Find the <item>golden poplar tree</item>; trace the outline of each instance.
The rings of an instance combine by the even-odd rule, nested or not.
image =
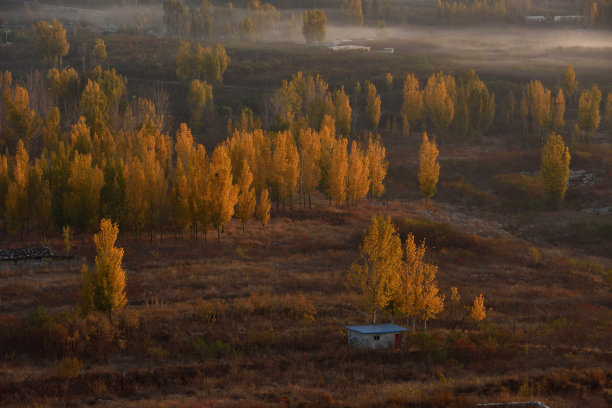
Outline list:
[[[24,87],[17,86],[12,93],[8,87],[4,93],[5,117],[1,127],[4,134],[4,140],[10,153],[14,153],[18,140],[22,140],[26,144],[30,143],[36,133],[40,128],[43,119],[30,108],[30,103],[28,91]]]
[[[564,95],[568,98],[570,98],[576,94],[578,88],[578,84],[573,66],[572,65],[568,65],[565,70],[563,76],[562,88]]]
[[[45,121],[43,129],[43,144],[45,149],[49,152],[57,151],[59,148],[59,143],[61,138],[60,119],[60,113],[58,107],[52,106],[49,111],[48,115]]]
[[[265,228],[270,219],[270,211],[271,203],[269,199],[269,194],[267,189],[265,189],[260,193],[259,202],[257,206],[256,215],[262,224],[263,227]]]
[[[271,183],[274,188],[274,193],[278,202],[284,205],[287,198],[291,200],[297,191],[300,165],[298,151],[294,141],[293,135],[287,131],[280,132],[275,135],[271,167],[272,167],[271,176]]]
[[[376,325],[376,310],[386,307],[396,291],[397,281],[397,272],[401,265],[402,255],[401,241],[395,228],[388,216],[380,215],[374,217],[360,247],[360,260],[352,264],[351,269],[347,277],[350,289],[360,294],[369,311],[372,315],[372,323]]]
[[[422,281],[424,258],[426,249],[423,241],[420,246],[416,245],[413,234],[409,233],[406,242],[405,260],[402,262],[397,275],[398,283],[396,292],[394,294],[394,300],[403,316],[412,320],[413,332],[416,332],[416,319],[420,316],[423,305]]]
[[[48,171],[48,161],[43,153],[43,157],[37,158],[28,173],[28,179],[27,183],[28,187],[27,195],[28,197],[28,205],[27,212],[30,216],[30,226],[40,233],[44,236],[48,233],[52,231],[52,225],[51,202],[52,198],[50,184],[47,177]]]
[[[370,184],[369,169],[368,158],[367,156],[359,144],[355,140],[351,144],[350,154],[348,160],[347,194],[347,203],[355,205],[360,200],[366,196],[369,190]]]
[[[451,123],[454,117],[454,100],[456,91],[454,79],[450,75],[446,76],[440,72],[430,76],[425,87],[423,97],[430,121],[440,135],[446,130]]]
[[[196,80],[192,80],[189,87],[188,98],[187,98],[190,110],[190,125],[192,129],[200,129],[203,124],[203,118],[205,115],[207,110],[211,110],[213,103],[213,91],[212,86],[203,81]]]
[[[370,195],[377,198],[381,197],[384,191],[384,180],[386,176],[388,168],[388,162],[385,157],[386,151],[378,136],[377,138],[370,137],[368,141],[367,155],[368,159],[370,182]]]
[[[137,235],[144,230],[147,222],[147,199],[145,191],[146,182],[145,169],[141,160],[137,157],[133,157],[130,161],[125,162],[124,174],[127,182],[126,189],[126,205],[128,214],[126,217],[126,221],[132,231],[136,232]]]
[[[571,157],[568,149],[565,145],[561,136],[553,133],[549,137],[543,149],[541,159],[541,174],[544,184],[544,194],[547,201],[550,205],[555,206],[559,204],[563,199],[568,185],[570,171],[569,166]]]
[[[347,148],[348,140],[345,138],[341,138],[333,145],[331,164],[329,172],[329,195],[330,201],[334,201],[339,205],[343,204],[347,197],[348,164]]]
[[[99,83],[90,79],[89,79],[81,95],[81,111],[93,133],[100,135],[107,129],[110,119],[108,111],[108,100]]]
[[[22,229],[27,223],[29,219],[28,204],[28,183],[30,169],[29,156],[22,141],[20,139],[17,144],[17,149],[15,157],[15,162],[13,170],[13,179],[8,186],[5,211],[6,223],[11,231],[16,232]]]
[[[110,321],[113,312],[124,307],[127,303],[126,292],[125,294],[126,278],[125,272],[122,268],[123,249],[115,246],[119,230],[118,226],[107,219],[100,220],[100,229],[98,233],[94,235],[94,241],[96,248],[96,256],[95,260],[96,268],[92,273],[90,277],[93,290],[93,304],[95,309],[101,312],[107,313]]]
[[[422,119],[424,108],[423,92],[420,88],[419,81],[412,73],[408,73],[404,82],[403,89],[403,100],[401,112],[403,123],[404,136],[410,136],[411,132],[410,130],[412,126],[420,122]]]
[[[579,127],[592,137],[593,132],[598,128],[600,121],[600,114],[601,92],[597,86],[598,85],[593,85],[593,87],[589,90],[582,91],[579,101],[578,108]]]
[[[336,128],[340,133],[346,137],[350,134],[352,117],[352,110],[349,99],[344,90],[344,86],[334,92],[333,101],[334,105],[334,109],[335,121]]]
[[[562,131],[565,125],[565,119],[564,119],[566,104],[564,95],[562,89],[559,90],[554,102],[553,121],[553,127],[556,132]]]
[[[529,113],[533,123],[534,131],[537,134],[547,132],[550,128],[552,121],[552,106],[551,91],[543,86],[541,82],[536,80],[537,81],[531,81],[527,86],[527,100],[529,109]]]
[[[76,230],[82,233],[87,229],[96,225],[98,220],[100,197],[100,191],[103,185],[104,181],[102,170],[92,164],[92,156],[89,154],[83,154],[75,153],[70,165],[70,175],[68,179],[69,192],[66,203],[66,213],[69,225],[74,226]]]
[[[93,153],[93,148],[91,136],[90,129],[86,122],[85,118],[81,116],[78,122],[72,126],[69,135],[69,139],[73,148],[77,152],[81,154],[88,154]]]
[[[243,160],[240,177],[238,181],[239,192],[238,201],[236,208],[236,217],[242,221],[242,231],[244,236],[245,223],[252,217],[255,210],[256,200],[255,192],[252,186],[253,177],[246,159]]]
[[[220,240],[221,229],[229,222],[234,214],[234,208],[238,200],[238,193],[239,187],[233,184],[231,172],[231,161],[225,145],[218,145],[213,152],[210,167],[210,171],[211,225],[218,233],[218,239]]]
[[[405,259],[398,271],[397,278],[398,282],[394,296],[394,300],[398,305],[401,312],[406,318],[412,320],[413,332],[416,330],[415,325],[416,319],[420,317],[423,320],[425,331],[428,320],[435,319],[440,312],[444,309],[444,296],[439,293],[436,278],[437,266],[425,262],[424,258],[426,250],[424,241],[418,247],[415,242],[414,237],[410,232],[407,237],[406,244]]]
[[[304,201],[306,196],[308,197],[309,209],[311,205],[311,197],[320,181],[321,177],[321,172],[319,164],[321,153],[321,143],[319,134],[309,129],[304,129],[300,131],[299,140],[300,168],[300,183],[301,191],[304,196]]]
[[[427,324],[428,320],[436,318],[438,314],[444,310],[444,295],[439,293],[436,277],[438,267],[436,265],[428,264],[424,264],[422,285],[423,301],[421,313],[421,317],[424,323],[424,330],[427,331]]]
[[[377,92],[375,85],[369,82],[367,83],[366,106],[366,124],[367,128],[371,131],[375,131],[378,126],[380,118],[381,112],[381,100],[380,96]]]
[[[478,323],[483,320],[486,316],[486,309],[484,305],[484,298],[482,294],[475,298],[472,306],[470,316],[474,321]]]
[[[421,146],[419,152],[419,168],[418,175],[421,192],[425,198],[429,200],[435,193],[438,180],[440,167],[437,159],[439,154],[439,152],[434,142],[430,142],[426,133],[424,133]]]
[[[66,38],[66,32],[62,24],[56,19],[54,19],[50,25],[47,21],[39,21],[35,26],[34,39],[36,51],[50,64],[53,65],[59,62],[60,65],[63,56],[67,55],[70,46]]]
[[[103,39],[97,38],[94,43],[94,46],[92,50],[92,58],[95,65],[100,65],[106,60],[107,56],[106,44]]]

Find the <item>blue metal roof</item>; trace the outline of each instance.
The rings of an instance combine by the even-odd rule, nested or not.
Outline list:
[[[409,331],[405,328],[394,324],[379,324],[375,325],[351,326],[345,326],[346,329],[354,331],[363,334],[378,334]]]

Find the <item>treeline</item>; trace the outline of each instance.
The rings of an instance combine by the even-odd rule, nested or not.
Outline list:
[[[180,0],[163,0],[163,21],[168,35],[175,37],[210,38],[239,38],[247,40],[275,33],[282,34],[285,39],[294,38],[299,31],[299,17],[294,14],[282,21],[280,13],[272,4],[262,3],[258,0],[251,0],[246,4],[244,9],[236,9],[232,2],[226,2],[213,6],[209,0],[203,0],[197,5],[188,5]]]
[[[418,80],[413,74],[408,74],[404,82],[403,91],[403,102],[401,111],[404,133],[408,137],[416,125],[420,125],[424,130],[428,130],[442,140],[459,142],[478,141],[491,124],[495,115],[495,95],[489,91],[483,81],[479,79],[474,70],[470,70],[455,79],[452,75],[439,72],[431,75],[427,80],[423,89]]]
[[[370,137],[361,143],[336,134],[334,117],[325,115],[317,131],[297,124],[290,129],[267,132],[254,128],[255,119],[246,120],[234,129],[230,137],[208,154],[203,146],[195,142],[187,125],[181,124],[174,140],[164,129],[165,116],[152,101],[142,98],[127,103],[124,79],[113,70],[104,70],[99,67],[80,76],[72,67],[60,70],[52,68],[44,82],[51,96],[50,107],[40,115],[32,107],[29,93],[23,86],[13,85],[10,71],[2,75],[3,102],[0,106],[2,133],[0,140],[4,154],[0,155],[0,221],[4,229],[17,233],[35,232],[45,234],[70,226],[78,232],[85,232],[98,225],[100,218],[109,218],[126,230],[138,232],[190,231],[197,236],[197,231],[221,230],[234,216],[244,223],[253,216],[257,205],[257,214],[265,225],[269,216],[269,193],[279,206],[294,205],[295,199],[303,206],[317,188],[338,205],[353,205],[368,194],[378,197],[382,194],[387,167],[384,148],[378,138]]]
[[[436,13],[439,18],[449,22],[459,21],[470,22],[499,22],[522,21],[528,13],[531,8],[531,0],[438,0],[436,8]]]
[[[594,131],[598,129],[601,121],[601,110],[602,94],[596,84],[580,90],[573,67],[569,65],[564,72],[561,86],[555,92],[545,87],[539,80],[531,81],[520,89],[519,97],[512,90],[507,93],[504,103],[503,123],[508,130],[521,130],[524,134],[531,135],[534,140],[540,141],[542,136],[551,132],[564,133],[567,124],[565,118],[566,110],[571,108],[576,110],[578,119],[571,130],[570,135],[574,141],[588,140],[592,138]],[[607,96],[604,111],[604,119],[608,127],[612,129],[612,92]]]

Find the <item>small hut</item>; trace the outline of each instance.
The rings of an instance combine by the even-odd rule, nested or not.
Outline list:
[[[351,326],[344,326],[347,330],[348,343],[352,346],[362,348],[369,348],[373,349],[390,348],[399,349],[401,346],[402,333],[409,331],[405,328],[394,324],[379,324],[375,325]]]

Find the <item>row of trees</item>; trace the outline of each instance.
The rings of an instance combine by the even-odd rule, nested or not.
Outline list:
[[[284,81],[281,87],[275,93],[265,108],[264,115],[269,126],[276,129],[287,129],[308,126],[314,129],[320,129],[326,115],[334,119],[335,127],[341,135],[348,136],[355,127],[357,114],[363,116],[366,129],[372,132],[376,131],[380,120],[381,112],[381,98],[374,84],[366,80],[364,94],[362,91],[361,86],[358,82],[352,104],[343,87],[330,92],[326,81],[319,76],[305,75],[299,72],[289,81]]]
[[[209,158],[204,147],[195,143],[188,127],[183,123],[177,132],[175,144],[163,128],[164,119],[151,101],[142,98],[122,111],[119,107],[126,85],[113,70],[103,70],[99,67],[90,73],[76,109],[81,115],[76,123],[68,124],[68,131],[63,131],[60,108],[50,108],[44,121],[30,106],[26,88],[11,85],[9,72],[4,74],[5,100],[2,111],[2,141],[9,153],[0,156],[0,216],[3,225],[13,231],[37,231],[45,233],[70,225],[80,232],[93,228],[101,217],[108,218],[134,232],[161,230],[173,227],[178,231],[220,229],[235,215],[244,222],[253,216],[257,196],[260,203],[260,220],[267,222],[270,197],[284,205],[297,197],[302,204],[318,188],[338,205],[354,204],[368,194],[378,197],[382,194],[387,166],[384,149],[378,139],[371,137],[362,145],[336,134],[334,118],[328,115],[323,118],[319,131],[311,130],[307,125],[277,132],[264,132],[258,129],[235,131],[227,141],[216,147]],[[73,69],[50,69],[48,84],[57,105],[77,104],[70,97],[79,91],[81,80]],[[40,152],[31,158],[29,152]]]
[[[449,21],[471,21],[488,22],[497,21],[501,22],[516,21],[522,21],[531,9],[531,0],[438,0],[436,8],[437,17]]]
[[[208,38],[215,37],[232,37],[239,36],[243,39],[250,39],[254,37],[260,37],[279,28],[286,29],[290,27],[280,27],[280,13],[272,4],[262,3],[258,0],[250,0],[245,9],[236,10],[231,2],[212,7],[210,0],[203,0],[198,7],[192,6],[185,6],[181,0],[163,0],[163,19],[168,35],[175,37]],[[293,14],[286,23],[293,24],[295,30],[296,18]]]
[[[517,102],[512,91],[508,93],[505,103],[505,122],[512,129],[515,123],[521,123],[524,132],[532,132],[536,137],[553,132],[563,132],[566,126],[565,114],[568,106],[574,106],[578,115],[578,120],[574,128],[574,135],[583,135],[588,138],[592,137],[593,133],[599,126],[601,119],[601,105],[602,95],[597,85],[594,85],[590,88],[580,90],[573,67],[569,65],[564,72],[562,84],[555,94],[538,80],[530,81],[522,91],[521,99]],[[608,94],[604,111],[604,116],[608,126],[612,126],[612,95]]]
[[[436,318],[444,309],[445,296],[439,290],[437,280],[438,267],[425,261],[426,247],[424,241],[418,246],[412,234],[408,234],[404,250],[398,233],[388,216],[379,215],[374,217],[360,247],[360,260],[353,263],[347,277],[350,289],[361,295],[375,325],[378,311],[385,310],[393,316],[400,316],[412,321],[413,331],[415,331],[416,320],[420,318],[423,322],[426,331],[428,321]],[[485,315],[484,299],[481,294],[475,299],[471,314],[472,318],[477,321],[484,319]],[[450,301],[454,308],[459,302],[460,298],[457,288],[452,287]]]
[[[440,137],[446,137],[450,133],[455,141],[478,140],[492,123],[495,113],[495,101],[494,94],[490,93],[484,83],[479,79],[474,70],[470,70],[456,80],[452,75],[446,75],[440,72],[431,75],[422,90],[418,79],[412,74],[407,74],[403,88],[403,101],[401,113],[405,135],[409,135],[413,127],[419,124],[431,130]]]

